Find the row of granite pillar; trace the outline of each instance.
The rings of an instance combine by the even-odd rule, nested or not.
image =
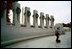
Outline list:
[[[40,28],[44,28],[44,18],[46,22],[46,28],[49,28],[49,21],[51,21],[51,24],[50,27],[53,27],[54,26],[54,17],[51,15],[51,18],[49,18],[49,14],[46,14],[46,19],[43,12],[40,12],[40,17],[39,17],[39,15],[38,15],[38,11],[37,10],[33,10],[33,15],[32,16],[33,17],[33,27],[36,27],[37,28],[38,27],[38,17],[40,18],[40,26],[39,26]],[[21,26],[26,26],[26,27],[30,27],[31,25],[30,25],[30,16],[31,16],[30,8],[29,7],[25,7],[24,17],[25,19],[24,20],[25,22],[24,22],[24,25]],[[23,7],[22,9],[24,9]],[[23,11],[23,10],[22,10]]]
[[[24,7],[22,9],[20,8],[20,4],[18,3],[17,2],[13,3],[13,24],[15,24],[16,26],[18,26],[18,24],[20,24],[20,18],[22,16],[22,22],[24,23],[21,26],[26,26],[26,27],[30,27],[31,25],[30,25],[30,16],[31,16],[30,8],[29,7],[25,7],[25,8]],[[44,28],[44,18],[46,22],[46,28],[53,27],[54,26],[54,19],[53,16],[51,15],[51,18],[49,18],[49,14],[47,14],[44,16],[44,13],[43,12],[40,12],[40,18],[38,14],[38,11],[37,10],[33,10],[33,15],[32,16],[33,16],[33,27],[36,27],[36,28],[38,27],[38,16],[40,20],[40,26],[39,26],[40,28]],[[51,25],[49,26],[49,21],[51,21]],[[47,16],[45,17],[45,16]]]

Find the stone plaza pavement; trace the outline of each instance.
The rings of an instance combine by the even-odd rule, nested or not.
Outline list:
[[[65,35],[61,35],[59,39],[61,40],[61,43],[56,43],[55,39],[57,38],[54,36],[50,36],[46,37],[48,36],[45,37],[37,38],[25,41],[18,43],[8,46],[4,47],[7,48],[71,48],[71,32],[65,32]]]

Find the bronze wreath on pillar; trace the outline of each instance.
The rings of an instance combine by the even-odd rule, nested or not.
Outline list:
[[[36,17],[37,19],[39,15],[36,13]]]
[[[20,14],[21,10],[18,6],[16,9],[16,13],[19,14]]]
[[[31,12],[29,11],[27,11],[27,16],[30,16],[31,14]]]
[[[54,22],[55,19],[53,18],[51,18],[50,21],[52,20]]]
[[[44,19],[44,15],[42,15],[42,19]]]
[[[50,20],[49,16],[48,18],[48,22]]]
[[[53,20],[54,23],[54,18],[52,18]]]

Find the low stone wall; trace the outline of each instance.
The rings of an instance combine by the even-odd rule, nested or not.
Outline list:
[[[38,37],[47,36],[54,35],[55,33],[54,34],[54,29],[50,28],[46,29],[48,28],[37,28],[29,27],[31,28],[23,27],[19,27],[6,25],[1,25],[1,47],[3,47],[11,44],[14,43],[25,40]]]

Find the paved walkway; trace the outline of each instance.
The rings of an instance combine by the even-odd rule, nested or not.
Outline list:
[[[47,37],[37,38],[29,40],[22,42],[11,45],[6,47],[7,48],[71,48],[71,32],[66,32],[66,34],[65,35],[61,35],[59,39],[61,40],[61,43],[56,43],[55,39],[57,38],[55,36],[51,36]]]

